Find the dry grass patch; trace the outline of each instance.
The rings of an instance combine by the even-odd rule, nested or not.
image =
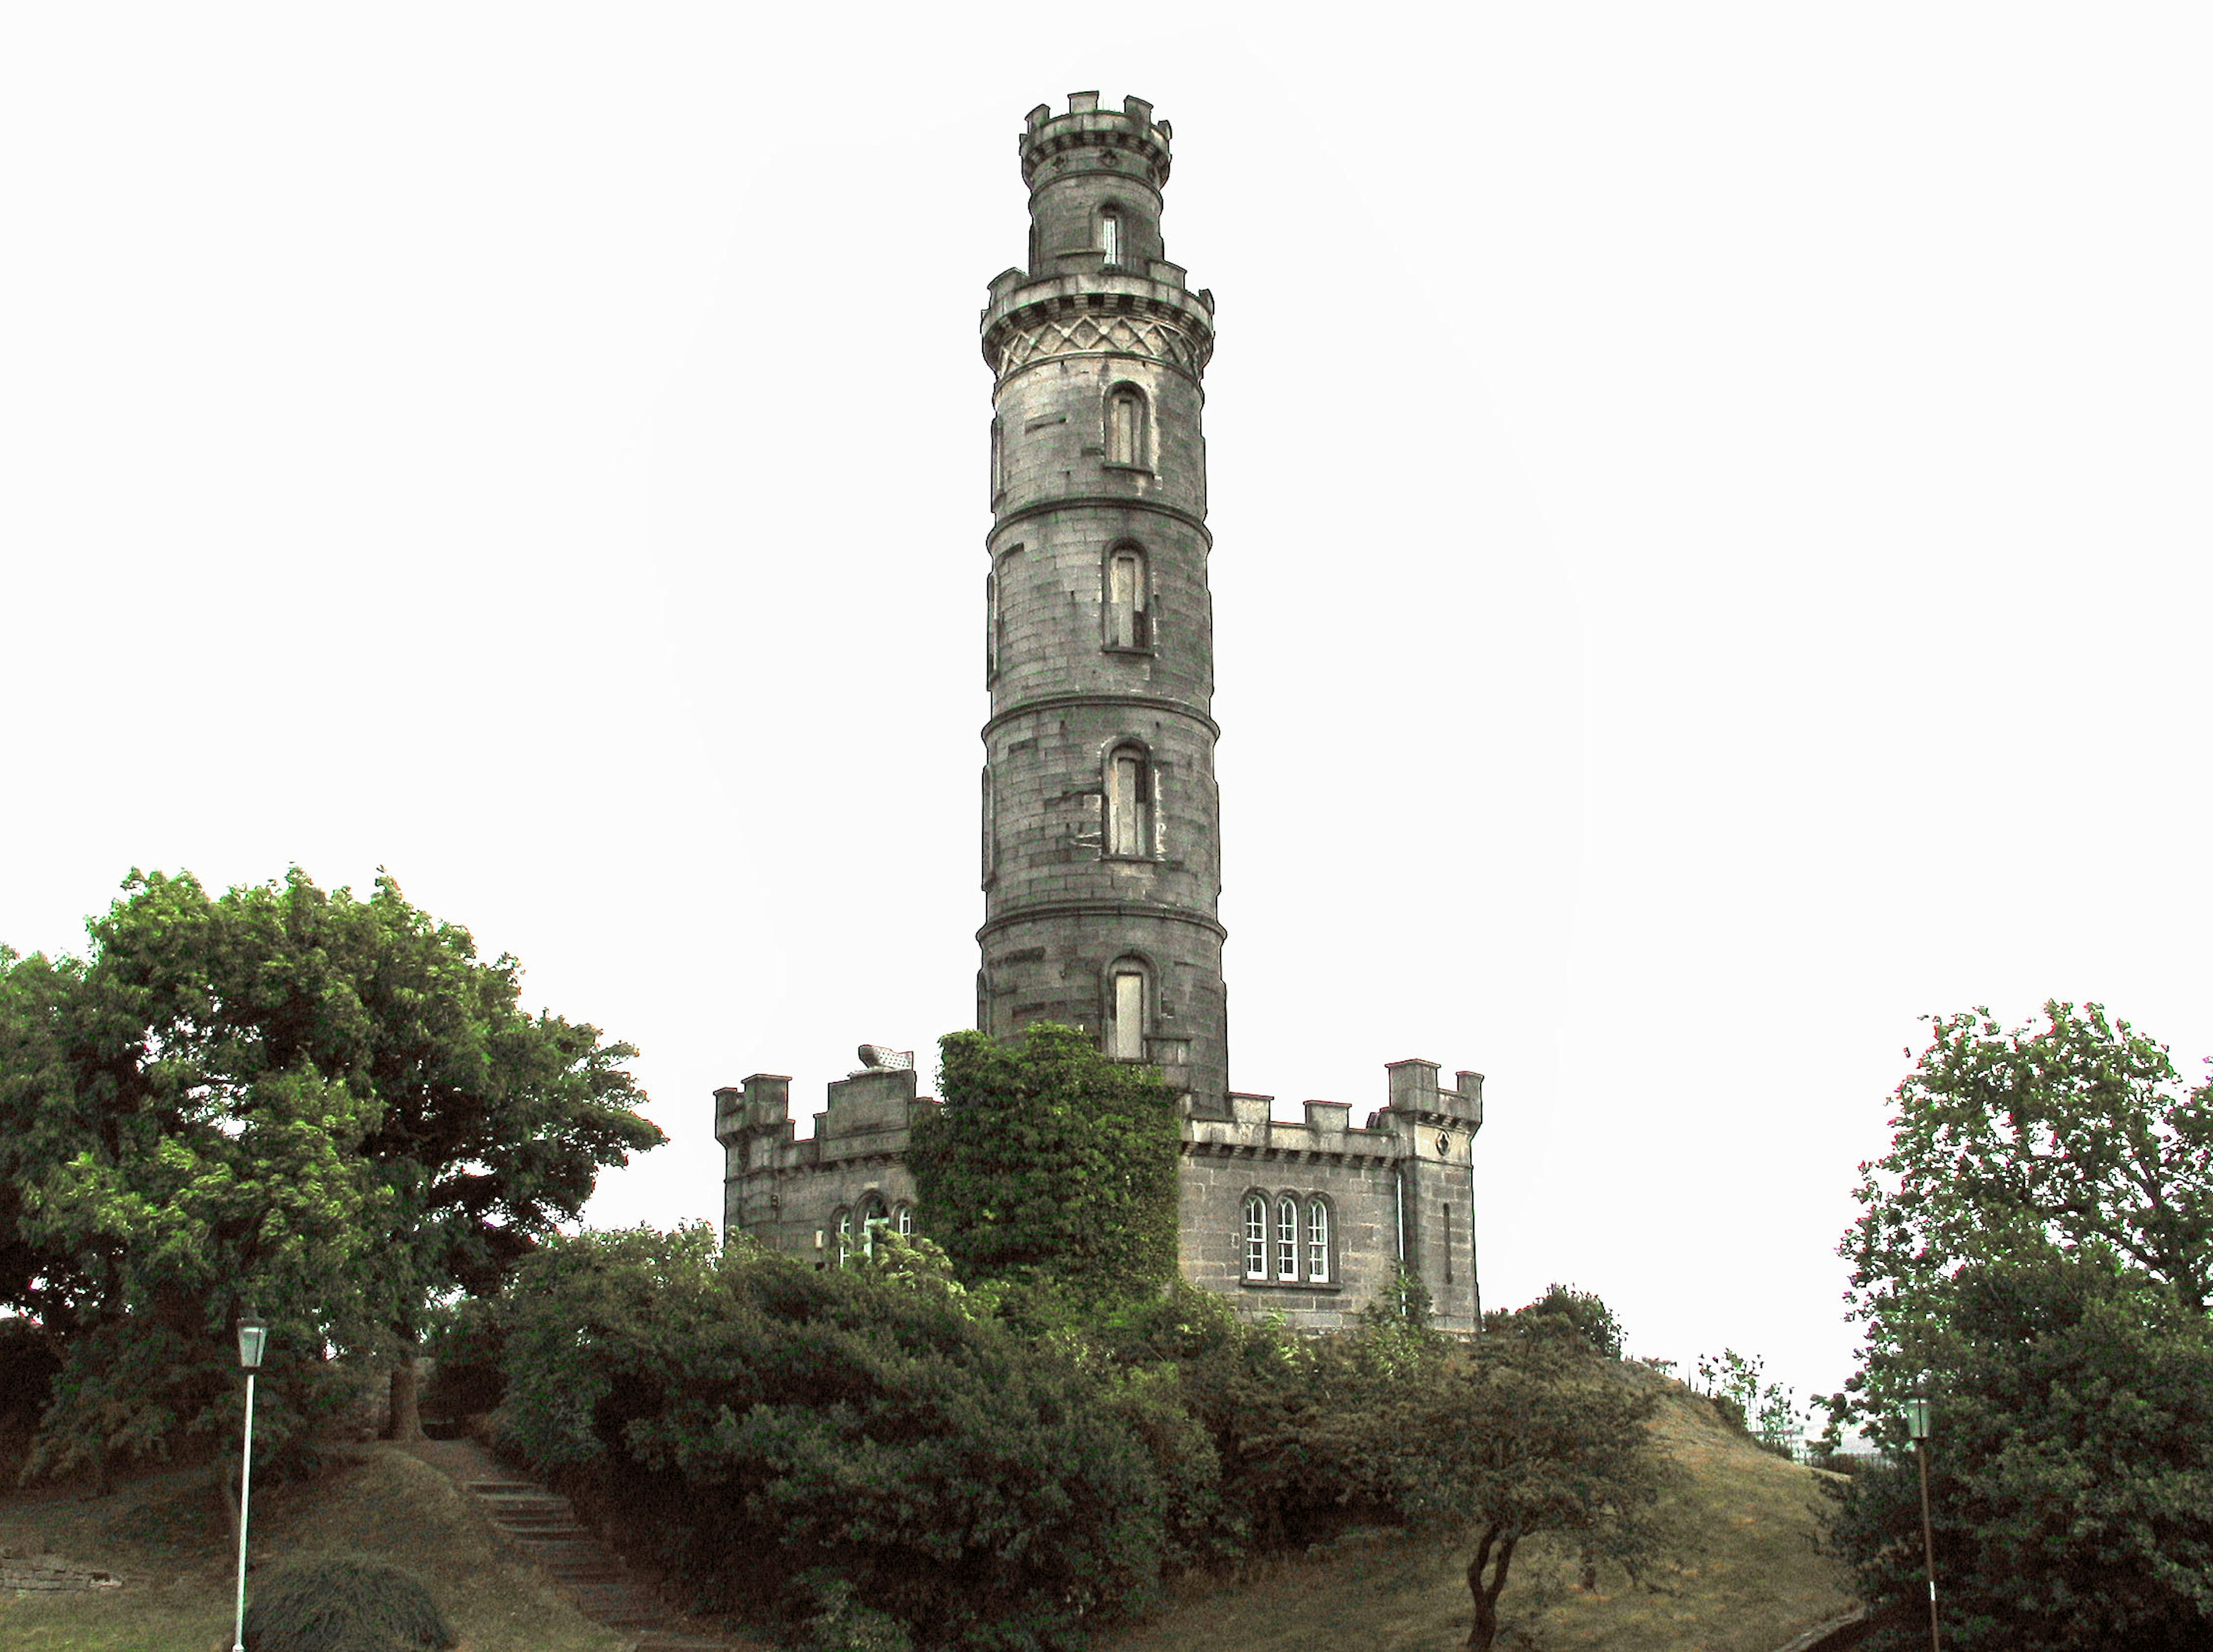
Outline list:
[[[27,1551],[55,1551],[82,1565],[102,1567],[123,1578],[125,1588],[91,1594],[0,1599],[0,1643],[14,1652],[142,1652],[155,1648],[194,1652],[230,1645],[236,1551],[210,1489],[211,1471],[202,1466],[149,1476],[99,1499],[74,1490],[18,1492],[0,1500],[0,1544]],[[343,1458],[314,1482],[256,1489],[253,1527],[254,1576],[295,1556],[340,1550],[385,1560],[421,1576],[469,1652],[622,1652],[630,1638],[593,1624],[497,1546],[457,1487],[435,1470],[399,1451],[375,1447]]]

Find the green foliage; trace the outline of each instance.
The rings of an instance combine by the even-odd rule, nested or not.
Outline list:
[[[358,1557],[326,1556],[288,1562],[253,1589],[245,1617],[243,1642],[248,1652],[440,1652],[457,1642],[425,1586],[411,1574],[390,1564]]]
[[[1569,1336],[1581,1341],[1594,1353],[1605,1358],[1619,1360],[1623,1356],[1624,1332],[1618,1318],[1597,1294],[1578,1290],[1573,1285],[1553,1283],[1541,1297],[1510,1313],[1497,1311],[1484,1314],[1484,1331],[1537,1338]]]
[[[243,1308],[257,1307],[272,1324],[257,1444],[278,1452],[346,1395],[325,1349],[373,1355],[412,1345],[430,1300],[451,1289],[487,1290],[541,1234],[578,1213],[599,1169],[660,1140],[622,1064],[635,1052],[584,1026],[521,1010],[515,960],[479,961],[469,935],[412,908],[386,875],[368,900],[321,891],[296,868],[283,881],[209,895],[192,877],[133,875],[107,915],[90,923],[87,958],[0,957],[0,1302],[33,1315],[55,1337],[64,1359],[35,1465],[56,1472],[119,1454],[162,1454],[182,1431],[235,1427],[238,1384],[230,1326]]]
[[[1697,1362],[1698,1373],[1726,1418],[1734,1426],[1746,1431],[1766,1449],[1788,1457],[1804,1435],[1806,1412],[1795,1399],[1795,1392],[1778,1383],[1764,1381],[1764,1361],[1725,1347],[1720,1356],[1700,1355]]]
[[[2122,1645],[2159,1652],[2213,1640],[2213,1344],[2206,1311],[2213,1248],[2213,1093],[2204,1084],[2185,1092],[2163,1048],[2092,1007],[2050,1004],[2045,1025],[2005,1031],[1982,1012],[1937,1020],[1932,1044],[1899,1088],[1892,1151],[1862,1173],[1860,1216],[1839,1248],[1852,1263],[1855,1311],[1868,1330],[1862,1369],[1830,1405],[1832,1432],[1848,1419],[1896,1454],[1905,1456],[1900,1400],[1918,1387],[1934,1392],[1930,1488],[1946,1644],[2042,1651]],[[1904,1605],[1921,1594],[1917,1484],[1911,1472],[1859,1473],[1845,1495],[1838,1540],[1861,1570],[1871,1603]]]
[[[1666,1463],[1646,1424],[1658,1405],[1657,1387],[1591,1351],[1579,1337],[1508,1335],[1484,1338],[1466,1353],[1433,1360],[1417,1377],[1397,1383],[1382,1412],[1380,1454],[1399,1508],[1409,1519],[1452,1537],[1463,1534],[1473,1551],[1466,1570],[1474,1617],[1468,1645],[1480,1652],[1493,1645],[1501,1630],[1499,1604],[1519,1545],[1540,1533],[1571,1538],[1588,1564],[1610,1563],[1636,1577],[1661,1555],[1664,1537],[1655,1512],[1668,1477]]]
[[[666,1235],[643,1229],[554,1241],[526,1261],[505,1302],[503,1438],[536,1468],[599,1481],[607,1499],[660,1545],[664,1563],[727,1601],[782,1599],[795,1618],[810,1611],[792,1581],[822,1568],[850,1582],[857,1604],[896,1618],[924,1645],[1018,1649],[1073,1645],[1082,1626],[1143,1602],[1175,1556],[1174,1533],[1199,1524],[1183,1501],[1205,1491],[1204,1436],[1178,1421],[1139,1375],[1114,1373],[1015,1335],[972,1296],[924,1268],[817,1270],[740,1241],[718,1256],[703,1226]]]
[[[955,1033],[941,1039],[940,1106],[917,1125],[907,1158],[929,1228],[965,1282],[1046,1280],[1082,1303],[1161,1289],[1174,1277],[1177,1256],[1176,1178],[1179,1129],[1174,1095],[1153,1069],[1106,1058],[1086,1035],[1070,1027],[1040,1022],[1004,1044],[977,1032]]]
[[[795,1652],[911,1652],[911,1641],[903,1627],[887,1614],[859,1603],[850,1583],[828,1574],[811,1574],[802,1581],[812,1588],[820,1608],[804,1620]]]

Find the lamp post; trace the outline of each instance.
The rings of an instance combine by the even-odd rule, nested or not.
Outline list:
[[[246,1579],[254,1387],[254,1376],[262,1359],[267,1335],[267,1325],[250,1312],[238,1321],[237,1334],[240,1363],[247,1375],[239,1520],[239,1545],[234,1646],[231,1652],[243,1652],[243,1618]]]
[[[1924,1543],[1924,1564],[1928,1582],[1931,1652],[1939,1652],[1937,1611],[1928,1486],[1927,1444],[1930,1417],[1930,1402],[1924,1392],[1918,1389],[1903,1402],[1908,1436],[1915,1443],[1919,1471],[1922,1522]]]

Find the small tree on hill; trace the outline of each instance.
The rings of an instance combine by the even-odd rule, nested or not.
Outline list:
[[[941,1039],[940,1106],[917,1125],[908,1156],[924,1225],[966,1281],[1035,1281],[1058,1286],[1082,1301],[1137,1295],[1161,1289],[1174,1277],[1177,1257],[1176,1187],[1179,1128],[1173,1093],[1152,1068],[1105,1058],[1083,1032],[1040,1022],[1005,1043],[969,1030]]]
[[[1573,1542],[1589,1563],[1611,1562],[1635,1576],[1661,1555],[1662,1544],[1655,1511],[1669,1470],[1647,1425],[1658,1404],[1658,1393],[1571,1338],[1509,1334],[1487,1337],[1466,1355],[1440,1358],[1408,1387],[1391,1421],[1398,1503],[1412,1520],[1471,1545],[1466,1576],[1473,1611],[1467,1647],[1488,1652],[1500,1633],[1499,1604],[1520,1545],[1539,1534],[1557,1534]]]

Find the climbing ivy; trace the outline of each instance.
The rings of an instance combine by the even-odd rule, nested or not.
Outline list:
[[[1153,1068],[1109,1059],[1077,1028],[1039,1022],[1016,1041],[965,1030],[941,1039],[940,1106],[916,1126],[909,1155],[924,1224],[948,1254],[960,1277],[971,1284],[999,1280],[1054,1285],[1078,1301],[1094,1301],[1158,1290],[1174,1277],[1177,1261],[1177,1172],[1179,1128],[1174,1094]]]

